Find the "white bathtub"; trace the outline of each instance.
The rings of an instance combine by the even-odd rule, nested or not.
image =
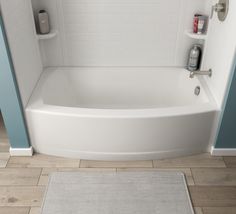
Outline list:
[[[203,80],[189,78],[189,72],[183,69],[171,68],[127,68],[50,68],[44,71],[26,109],[26,115],[31,142],[35,151],[45,154],[86,159],[107,160],[140,160],[173,157],[203,152],[208,150],[213,123],[216,113],[216,105]],[[199,96],[194,95],[195,86],[201,86],[201,92]]]

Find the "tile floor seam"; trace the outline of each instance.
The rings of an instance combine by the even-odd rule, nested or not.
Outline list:
[[[225,168],[228,168],[227,164],[223,156],[222,159],[222,160],[225,166]]]
[[[225,160],[225,159],[224,155],[222,158],[224,163],[227,169],[228,168],[231,168],[229,167],[228,166]]]
[[[30,214],[31,210],[31,206],[30,205],[28,212],[28,214]]]
[[[27,187],[28,188],[33,187],[37,187],[42,188],[46,186],[44,185],[45,186],[41,185],[23,185],[17,184],[19,185],[0,185],[0,188],[9,187],[15,188],[22,187]]]
[[[10,158],[10,154],[5,152],[2,153],[7,154],[9,154],[9,156],[6,163],[5,167],[2,168],[7,168],[8,163]]]
[[[196,184],[193,174],[192,168],[189,168],[191,173],[191,176],[193,180],[194,185],[193,186],[197,185]]]
[[[219,206],[222,208],[227,208],[225,207],[230,208],[236,208],[236,205],[232,206]],[[214,206],[203,206],[201,207],[202,209],[207,208],[217,208]]]
[[[227,189],[225,188],[230,189],[231,188],[236,189],[236,186],[230,185],[231,186],[219,185],[205,185],[195,184],[193,187],[193,185],[189,187],[192,188],[190,187],[197,188],[205,188],[220,189]],[[233,205],[232,207],[234,207]]]
[[[11,168],[7,165],[9,165],[9,162],[11,158],[11,157],[10,155],[7,161],[6,167],[4,168]]]
[[[204,214],[203,209],[202,207],[199,207],[201,211],[202,214]],[[197,213],[196,212],[196,214],[197,214]]]
[[[37,186],[41,186],[39,184],[39,182],[42,175],[43,169],[42,167],[38,178],[37,185]]]

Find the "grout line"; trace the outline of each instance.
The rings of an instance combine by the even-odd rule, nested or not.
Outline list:
[[[30,205],[29,209],[28,214],[30,214],[31,210],[32,207]]]
[[[204,212],[203,207],[199,207],[201,210],[202,214],[204,214]]]
[[[203,211],[202,207],[197,206],[193,206],[194,210],[194,212],[197,208],[201,211],[200,214],[204,214]],[[196,214],[198,214],[197,211]]]
[[[82,160],[80,158],[79,163],[79,168],[82,168],[81,165]]]
[[[226,163],[225,158],[226,157],[222,156],[222,159],[224,163],[226,168],[229,168],[227,164]]]
[[[190,168],[191,176],[193,180],[194,185],[193,186],[197,185],[196,184],[193,174],[192,169],[190,166],[189,170]]]
[[[8,164],[10,160],[11,156],[9,156],[9,157],[6,164],[4,168],[9,168],[8,165]],[[9,153],[9,155],[10,155],[10,154]]]
[[[154,166],[154,160],[152,160],[152,168],[156,168]]]
[[[24,185],[20,184],[14,185],[10,184],[8,185],[0,185],[0,188],[8,187],[9,188],[18,188],[20,187],[29,188],[27,187],[31,188],[35,187],[36,188],[41,188],[47,186],[45,185],[31,185],[33,184],[29,185]],[[0,206],[1,208],[1,204]]]
[[[38,178],[37,185],[38,186],[39,186],[39,182],[42,175],[43,168],[41,168],[40,174]]]

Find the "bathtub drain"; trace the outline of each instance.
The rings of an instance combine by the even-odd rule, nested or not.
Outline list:
[[[194,94],[197,96],[199,96],[201,90],[200,86],[197,86],[194,91]]]

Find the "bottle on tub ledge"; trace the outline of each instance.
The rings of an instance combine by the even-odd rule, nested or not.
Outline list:
[[[49,17],[48,13],[44,10],[40,10],[38,14],[39,31],[40,34],[46,34],[50,33]]]
[[[201,58],[202,52],[201,46],[197,44],[195,44],[190,50],[189,55],[187,69],[190,71],[195,71],[199,70],[201,62]]]

